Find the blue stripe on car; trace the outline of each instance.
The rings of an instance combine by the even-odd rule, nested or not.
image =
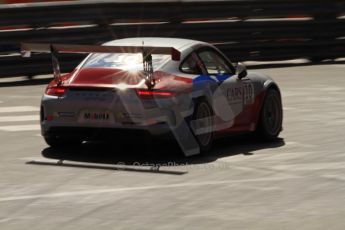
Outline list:
[[[235,75],[230,75],[226,74],[228,75],[211,75],[213,76],[207,75],[200,75],[194,79],[193,80],[193,84],[195,84],[205,82],[213,82],[219,84],[223,83],[225,80]]]

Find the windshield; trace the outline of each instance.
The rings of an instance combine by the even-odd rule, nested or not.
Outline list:
[[[143,62],[141,53],[119,53],[105,54],[94,54],[90,55],[85,63],[84,62],[83,68],[90,67],[94,68],[95,67],[99,67],[114,68],[123,70],[134,71],[138,71],[143,70]],[[169,60],[170,55],[152,55],[152,59],[153,69],[156,70],[158,69]]]

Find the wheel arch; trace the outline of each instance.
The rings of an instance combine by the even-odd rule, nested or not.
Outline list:
[[[281,92],[279,87],[276,82],[275,82],[271,79],[267,79],[263,84],[262,95],[260,98],[259,105],[257,111],[259,112],[255,113],[253,121],[254,121],[255,125],[255,130],[257,129],[259,120],[260,118],[261,111],[266,97],[268,91],[272,89],[277,91],[280,97],[280,101],[281,99]]]
[[[263,93],[264,91],[264,94],[260,102],[259,110],[255,119],[255,130],[257,130],[260,117],[260,116],[262,109],[264,103],[266,98],[267,92],[270,90],[275,90],[278,92],[281,103],[282,108],[282,117],[283,115],[283,108],[281,92],[279,87],[277,83],[270,79],[263,84],[264,88]]]
[[[264,86],[263,84],[264,88],[264,89],[267,93],[268,90],[273,89],[277,91],[279,94],[281,98],[281,92],[279,87],[276,82],[275,82],[272,80],[267,80],[266,82],[265,80]]]

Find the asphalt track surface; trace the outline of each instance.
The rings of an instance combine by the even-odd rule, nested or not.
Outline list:
[[[304,229],[316,230],[321,229],[345,229],[345,64],[327,65],[264,69],[258,70],[272,76],[281,87],[284,106],[284,130],[281,134],[281,139],[273,143],[262,143],[249,136],[225,139],[217,142],[212,152],[204,156],[184,158],[174,145],[162,143],[151,149],[144,150],[141,143],[84,144],[81,149],[55,151],[47,147],[40,135],[38,123],[39,102],[44,85],[0,87],[0,229],[108,229]]]

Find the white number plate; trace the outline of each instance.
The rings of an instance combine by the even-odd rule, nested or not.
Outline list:
[[[108,111],[87,110],[86,110],[85,110],[80,113],[79,120],[80,122],[95,123],[95,122],[100,123],[112,123],[114,122],[114,118],[112,113]]]

